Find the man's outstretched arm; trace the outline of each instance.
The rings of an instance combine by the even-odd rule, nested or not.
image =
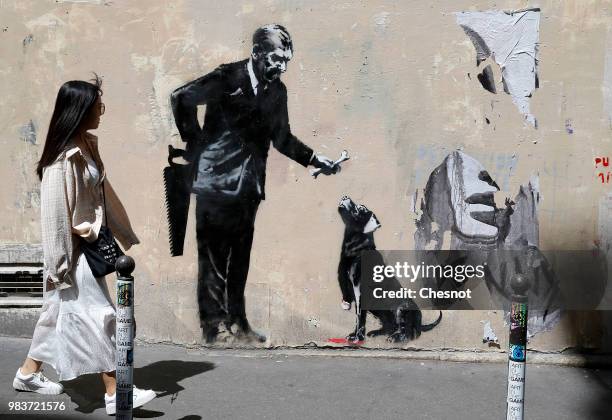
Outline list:
[[[274,116],[277,118],[276,125],[277,129],[273,138],[273,146],[282,153],[305,167],[311,165],[321,169],[323,174],[328,175],[338,172],[340,167],[334,164],[332,160],[323,156],[314,154],[313,150],[302,142],[294,135],[291,132],[288,114],[286,89],[283,85],[278,115]]]

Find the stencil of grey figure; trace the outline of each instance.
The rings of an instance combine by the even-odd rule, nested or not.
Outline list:
[[[537,206],[540,198],[536,178],[521,187],[514,200],[506,198],[502,208],[497,207],[494,194],[499,188],[482,164],[464,152],[454,151],[430,174],[421,204],[422,216],[416,221],[417,229],[414,235],[416,250],[440,250],[446,247],[451,250],[467,250],[466,255],[477,256],[480,251],[488,263],[486,273],[486,284],[492,297],[502,306],[507,306],[512,292],[508,281],[515,272],[526,272],[543,279],[546,286],[529,290],[529,299],[535,307],[548,309],[529,311],[529,330],[532,335],[538,332],[551,329],[560,319],[559,285],[546,260],[539,250],[539,232]],[[450,244],[444,244],[444,235],[450,231]],[[519,258],[508,258],[509,255],[519,255]],[[513,253],[496,251],[515,251]]]
[[[171,148],[171,158],[182,154],[191,165],[184,171],[189,187],[181,200],[176,191],[182,188],[180,184],[172,184],[180,174],[180,170],[166,179],[171,229],[175,229],[173,246],[181,250],[186,221],[185,202],[189,200],[189,189],[196,194],[196,225],[198,249],[198,300],[201,325],[206,342],[265,341],[265,336],[252,330],[246,315],[244,293],[248,274],[255,219],[260,202],[265,198],[266,167],[270,144],[283,154],[305,167],[312,164],[326,175],[338,172],[338,167],[328,158],[316,154],[291,133],[287,105],[287,89],[280,79],[293,55],[293,43],[287,30],[280,25],[266,25],[254,31],[251,58],[233,63],[221,65],[211,72],[178,88],[172,93],[171,100],[175,121],[181,136],[187,146],[184,154]],[[197,121],[197,105],[206,105],[203,128]],[[175,212],[177,200],[183,203],[183,208]]]

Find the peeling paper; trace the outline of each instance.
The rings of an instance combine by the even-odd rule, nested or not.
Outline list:
[[[461,250],[477,249],[524,250],[528,247],[539,248],[539,232],[538,209],[541,198],[538,174],[533,174],[527,183],[520,186],[518,194],[511,200],[504,201],[504,207],[498,207],[494,199],[494,194],[499,188],[486,169],[478,160],[461,151],[454,151],[445,157],[441,164],[432,171],[425,187],[421,200],[421,216],[416,222],[416,230],[414,234],[415,250],[438,250],[442,249]],[[551,330],[560,320],[561,311],[557,309],[550,313],[543,310],[529,310],[528,335],[532,336],[538,333]],[[555,277],[549,279],[550,287],[534,291],[532,298],[548,300],[551,295],[555,295],[553,287],[557,287]],[[500,269],[491,267],[492,276],[491,281],[502,278]],[[514,273],[507,264],[504,276],[510,278]],[[510,165],[515,165],[515,154]],[[507,310],[504,318],[510,319]]]
[[[483,343],[498,344],[498,338],[492,328],[491,325],[490,321],[480,321],[484,324],[483,327],[483,340],[482,338]]]
[[[530,113],[529,98],[538,86],[537,64],[540,12],[538,8],[513,13],[500,11],[468,12],[456,12],[457,23],[462,27],[473,43],[477,54],[477,67],[491,56],[500,67],[502,72],[502,80],[505,92],[511,95],[513,102],[531,125],[537,127],[536,117]]]

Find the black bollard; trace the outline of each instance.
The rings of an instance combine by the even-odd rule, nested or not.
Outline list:
[[[511,306],[510,322],[508,376],[507,409],[507,420],[523,420],[524,414],[525,376],[526,366],[527,322],[528,311],[527,308],[527,292],[529,287],[529,283],[527,278],[521,274],[516,274],[511,281],[511,285],[513,292]]]
[[[133,394],[133,365],[134,319],[133,280],[132,273],[135,267],[135,262],[131,257],[124,255],[117,259],[115,267],[117,272],[117,304],[116,329],[116,420],[132,420]]]

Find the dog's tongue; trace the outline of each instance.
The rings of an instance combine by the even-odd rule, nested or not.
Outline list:
[[[356,341],[350,341],[343,337],[339,338],[329,338],[328,341],[329,342],[336,344],[342,344],[355,346],[359,346],[364,344],[364,340]]]

